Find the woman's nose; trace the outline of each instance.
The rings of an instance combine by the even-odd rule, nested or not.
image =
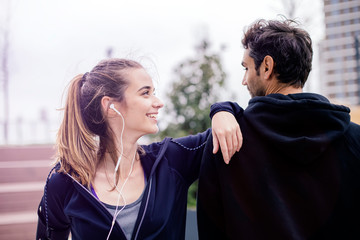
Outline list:
[[[162,108],[164,105],[164,104],[158,97],[154,96],[155,98],[154,104],[153,102],[154,107],[158,108]]]

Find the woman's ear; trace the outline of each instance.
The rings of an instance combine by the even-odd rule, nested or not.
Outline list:
[[[273,72],[274,68],[274,61],[272,57],[268,55],[266,56],[265,56],[263,61],[264,65],[264,70],[265,68],[264,74],[264,78],[267,80],[269,80]]]
[[[103,111],[105,115],[107,115],[109,108],[109,107],[112,102],[111,98],[107,96],[103,96],[105,97],[102,97],[101,102],[102,111]]]

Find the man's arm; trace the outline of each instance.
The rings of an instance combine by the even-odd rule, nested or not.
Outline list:
[[[222,161],[216,159],[216,155],[212,153],[213,148],[212,143],[212,135],[210,135],[204,150],[200,171],[199,185],[198,190],[197,207],[197,211],[198,229],[199,239],[225,239],[225,220],[223,215],[223,211],[219,181],[217,169],[217,161],[221,164],[226,164]]]

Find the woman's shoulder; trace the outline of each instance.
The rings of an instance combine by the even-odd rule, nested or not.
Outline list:
[[[66,173],[60,172],[58,168],[56,167],[52,169],[49,174],[46,183],[46,188],[52,192],[56,193],[60,193],[64,191],[69,191],[73,184],[71,179]]]
[[[168,144],[172,138],[168,138],[168,137],[160,141],[151,143],[147,145],[141,145],[141,146],[144,150],[147,155],[149,154],[152,155],[157,155],[162,148],[168,146]]]
[[[167,137],[162,140],[163,141],[156,142],[146,145],[142,145],[142,147],[147,155],[151,155],[156,156],[164,150],[168,152],[177,151],[192,151],[197,150],[202,148],[206,142],[211,132],[211,129],[207,129],[207,130],[201,133],[198,133],[194,135],[190,135],[178,138],[173,138]]]

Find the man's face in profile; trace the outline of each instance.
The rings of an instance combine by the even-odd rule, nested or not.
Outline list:
[[[258,71],[255,68],[255,63],[253,58],[249,56],[250,50],[251,49],[246,49],[244,53],[242,64],[242,65],[245,69],[245,72],[244,77],[242,81],[242,84],[247,86],[248,90],[250,93],[251,97],[260,96],[265,96],[265,90],[264,81],[261,75],[261,71]],[[260,65],[259,70],[263,66],[261,65]]]

